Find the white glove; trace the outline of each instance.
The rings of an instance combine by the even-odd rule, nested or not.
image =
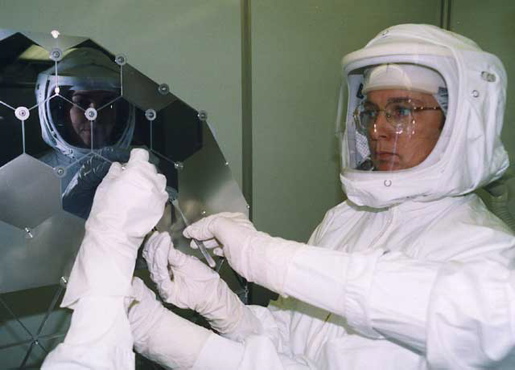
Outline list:
[[[128,163],[124,168],[117,162],[113,163],[104,179],[97,189],[90,215],[86,223],[86,233],[70,276],[65,296],[61,305],[63,307],[70,307],[83,296],[129,296],[131,292],[131,281],[138,249],[144,237],[161,218],[168,196],[165,190],[166,180],[164,176],[157,173],[156,168],[148,162],[149,155],[147,151],[140,149],[133,149]]]
[[[149,359],[169,368],[191,368],[195,363],[203,347],[210,336],[215,334],[180,317],[163,307],[153,294],[139,278],[133,278],[133,292],[135,300],[129,307],[128,314],[134,340],[134,346],[136,351]]]
[[[160,296],[167,302],[181,308],[187,308],[197,311],[209,321],[213,329],[234,339],[240,340],[251,334],[257,334],[260,327],[259,322],[250,311],[220,277],[217,273],[195,257],[187,255],[175,249],[167,231],[162,233],[154,232],[145,244],[143,252],[143,256],[147,262],[152,280],[156,283]]]
[[[82,218],[87,218],[90,212],[96,189],[107,173],[112,162],[119,162],[124,163],[128,161],[129,157],[129,150],[110,147],[106,147],[94,152],[97,154],[87,157],[80,166],[80,167],[70,181],[62,196],[63,209]]]
[[[74,310],[69,328],[63,343],[61,343],[49,353],[42,365],[42,370],[80,370],[89,369],[130,370],[135,368],[135,362],[132,335],[124,304],[124,298],[118,297],[87,296],[79,300],[74,306]]]
[[[213,242],[213,238],[223,246],[223,253],[234,270],[249,281],[256,283],[283,295],[285,282],[291,260],[297,251],[303,244],[289,241],[279,238],[274,238],[265,233],[258,232],[250,221],[242,213],[220,213],[205,218],[187,227],[183,233],[186,238],[192,238],[206,242],[206,247],[212,247],[217,244]],[[190,246],[195,247],[194,242]]]

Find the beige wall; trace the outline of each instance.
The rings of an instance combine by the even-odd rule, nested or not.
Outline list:
[[[471,1],[465,0],[452,0],[450,29],[469,37],[478,43],[483,49],[496,55],[502,60],[508,75],[508,91],[505,121],[503,132],[503,141],[508,148],[512,162],[515,162],[515,40],[515,1],[509,0]]]
[[[483,49],[496,55],[501,59],[506,69],[508,77],[508,87],[506,111],[504,125],[502,133],[502,140],[510,156],[511,168],[507,177],[507,183],[509,187],[509,204],[512,214],[515,215],[515,179],[514,175],[515,163],[515,40],[515,2],[510,0],[473,1],[463,0],[453,0],[451,9],[450,26],[451,30],[461,33],[477,42]]]
[[[340,63],[343,55],[361,47],[381,30],[397,23],[422,23],[439,24],[439,2],[404,0],[376,1],[369,0],[355,1],[320,1],[304,0],[288,1],[260,0],[252,3],[253,88],[254,168],[254,219],[257,227],[283,237],[305,241],[324,215],[325,211],[342,199],[338,176],[339,164],[336,139],[334,134],[338,93],[341,73]]]

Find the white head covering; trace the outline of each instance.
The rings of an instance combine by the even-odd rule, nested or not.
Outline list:
[[[362,92],[366,93],[370,91],[388,89],[400,89],[432,94],[437,94],[440,88],[446,88],[445,81],[439,73],[429,68],[412,64],[397,64],[387,63],[366,70],[364,76],[365,78]]]
[[[436,146],[424,162],[412,168],[396,171],[367,171],[356,169],[361,162],[355,145],[357,133],[352,124],[345,124],[345,135],[342,140],[342,168],[341,179],[343,188],[349,200],[356,204],[377,208],[387,207],[407,201],[431,201],[451,196],[466,194],[501,177],[509,165],[508,155],[500,140],[506,97],[506,72],[500,60],[495,56],[483,51],[472,41],[460,35],[429,25],[404,24],[392,27],[380,33],[363,48],[344,57],[343,66],[348,86],[348,104],[345,120],[338,120],[346,123],[353,122],[353,112],[364,96],[359,92],[364,83],[364,72],[376,66],[388,64],[415,64],[427,67],[429,72],[437,71],[445,81],[449,98],[446,120]],[[434,90],[435,74],[428,74],[409,86]],[[404,67],[393,72],[398,76],[411,76],[411,81],[418,78],[417,73],[412,74]],[[374,74],[380,75],[383,87],[387,75],[378,70]],[[367,89],[380,84],[369,80]],[[406,79],[401,79],[403,87],[407,85]]]

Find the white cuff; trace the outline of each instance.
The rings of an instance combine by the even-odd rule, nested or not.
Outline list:
[[[349,325],[363,335],[373,338],[382,338],[382,336],[373,329],[370,314],[370,293],[378,259],[384,254],[384,250],[377,249],[363,252],[347,254],[349,258],[348,262],[345,281],[345,316]]]

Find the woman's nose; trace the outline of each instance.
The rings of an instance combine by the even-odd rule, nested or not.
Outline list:
[[[100,106],[99,102],[95,100],[91,100],[88,107],[93,108],[98,110],[100,107]]]

